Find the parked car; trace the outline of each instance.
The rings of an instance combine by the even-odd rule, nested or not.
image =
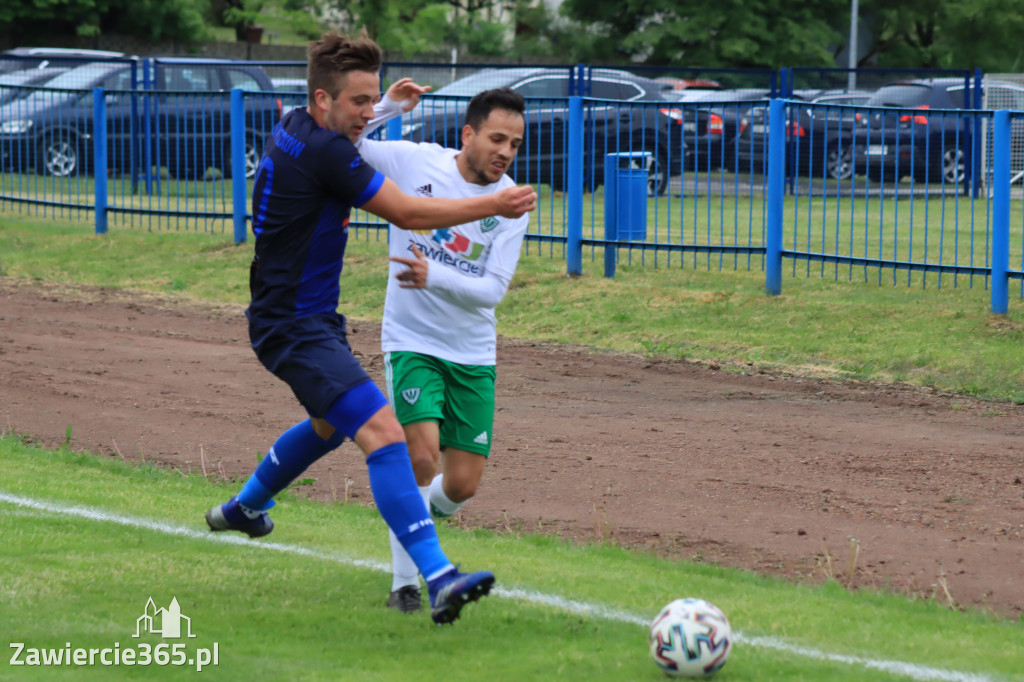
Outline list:
[[[715,91],[712,89],[670,89],[662,92],[663,98],[669,101],[678,102],[687,102],[698,101],[704,98],[711,91]]]
[[[288,113],[297,106],[302,106],[307,104],[308,96],[307,88],[308,86],[306,78],[271,78],[275,91],[282,93],[279,98],[282,100],[282,116]]]
[[[33,68],[45,68],[49,66],[61,66],[69,68],[91,61],[97,61],[111,59],[126,58],[125,53],[113,51],[67,48],[39,47],[19,47],[0,52],[0,73],[4,73]]]
[[[972,148],[973,116],[960,110],[971,109],[964,78],[941,78],[901,81],[882,86],[864,105],[872,109],[860,116],[855,130],[836,142],[835,155],[850,165],[850,172],[865,174],[874,179],[898,179],[909,176],[924,182],[961,183],[967,176],[967,157]],[[1024,86],[1004,81],[986,80],[984,86],[985,92],[1002,100],[1016,103],[1015,108],[1024,108]]]
[[[270,80],[277,91],[307,93],[307,78],[280,78],[274,77]]]
[[[0,105],[10,101],[24,97],[31,94],[30,86],[42,85],[68,70],[68,67],[38,67],[24,70],[4,73],[0,74]]]
[[[485,69],[453,82],[434,93],[424,96],[420,106],[410,113],[402,137],[416,141],[429,141],[451,147],[459,147],[464,117],[469,98],[485,89],[507,86],[527,97],[526,135],[510,174],[517,182],[550,184],[556,190],[564,190],[567,165],[566,131],[568,115],[566,100],[570,93],[571,69],[517,67],[504,69]],[[643,164],[648,173],[649,194],[660,194],[667,191],[670,174],[679,174],[685,149],[682,145],[680,115],[660,94],[666,85],[624,71],[609,69],[588,70],[589,77],[578,83],[585,97],[610,101],[589,103],[584,116],[584,171],[586,187],[604,184],[605,154],[630,152],[647,153],[630,164]]]
[[[675,99],[681,101],[687,101],[692,98],[696,98],[710,90],[722,90],[722,84],[717,81],[699,78],[674,78],[670,76],[659,76],[653,80],[659,83],[664,83],[669,86],[667,90],[661,94],[667,99]]]
[[[107,89],[106,104],[109,168],[120,171],[143,168],[148,164],[165,167],[178,178],[201,177],[213,166],[227,176],[231,175],[230,132],[230,102],[227,96],[210,94],[237,88],[270,93],[247,100],[246,121],[246,177],[254,176],[264,140],[281,116],[281,103],[272,93],[272,83],[261,67],[240,62],[175,58],[154,60],[151,89],[159,94],[154,96],[142,90],[137,64],[113,61],[96,62],[76,67],[47,82],[46,88],[0,107],[0,157],[6,167],[31,168],[48,175],[67,176],[86,172],[91,167],[93,126],[93,88]]]
[[[684,103],[682,125],[689,156],[686,162],[688,168],[696,171],[735,170],[738,166],[736,141],[747,121],[752,107],[758,102],[767,102],[772,93],[770,89],[743,88],[708,91],[695,100]]]
[[[787,177],[806,175],[837,177],[846,172],[835,166],[843,162],[833,153],[836,147],[830,144],[844,132],[850,133],[856,124],[854,106],[864,104],[873,94],[869,91],[825,90],[795,91],[787,106],[786,141]],[[736,156],[739,168],[767,174],[768,144],[768,106],[754,106],[740,126],[736,142]]]

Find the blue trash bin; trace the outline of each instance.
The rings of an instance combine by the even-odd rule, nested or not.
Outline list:
[[[622,152],[607,154],[605,164],[605,239],[612,241],[642,241],[646,239],[648,191],[648,178],[647,165],[652,152]]]

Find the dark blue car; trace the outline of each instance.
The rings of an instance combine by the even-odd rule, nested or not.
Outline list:
[[[150,61],[149,78],[138,60],[103,61],[82,65],[64,72],[26,97],[0,106],[0,160],[5,168],[34,171],[52,176],[71,176],[91,171],[93,150],[94,87],[107,90],[106,101],[108,166],[113,172],[140,174],[145,168],[166,168],[175,178],[201,178],[214,168],[225,177],[231,176],[230,131],[230,103],[227,92],[234,88],[259,93],[247,98],[245,115],[246,177],[254,175],[264,140],[281,116],[281,104],[265,71],[260,67],[240,62],[170,58]]]
[[[907,176],[922,182],[941,183],[956,186],[967,178],[968,161],[971,157],[974,133],[973,94],[963,78],[939,78],[896,82],[881,87],[864,105],[871,108],[860,114],[854,131],[839,141],[837,149],[852,172],[866,175],[877,181],[897,181]],[[1024,87],[1010,82],[986,79],[983,89],[983,107],[990,106],[986,102],[995,99],[1008,104],[1008,108],[1024,107]]]
[[[67,71],[68,67],[37,67],[29,69],[0,73],[0,105],[26,96],[32,92],[30,88],[34,86],[44,84],[59,75]]]
[[[461,132],[469,99],[485,89],[506,86],[520,93],[527,101],[525,140],[508,175],[520,183],[548,184],[558,191],[566,189],[569,153],[567,133],[569,117],[567,103],[574,76],[569,68],[514,67],[484,69],[458,80],[423,98],[423,102],[404,118],[403,137],[418,142],[425,141],[456,148],[461,145]],[[648,192],[651,196],[667,192],[671,176],[679,175],[686,152],[680,111],[664,98],[661,93],[670,86],[620,70],[599,68],[588,71],[579,83],[580,93],[589,98],[584,116],[583,169],[585,188],[604,183],[604,167],[607,154],[631,154],[629,164],[638,168],[642,164],[647,173]]]

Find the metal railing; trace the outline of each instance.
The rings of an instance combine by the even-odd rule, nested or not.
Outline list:
[[[1011,188],[1010,137],[1024,125],[1024,113],[1007,111],[869,108],[782,100],[718,103],[735,115],[737,134],[732,140],[708,137],[723,128],[701,103],[620,102],[574,97],[529,100],[526,141],[511,174],[539,189],[540,202],[527,235],[527,250],[565,259],[568,273],[580,273],[585,259],[603,263],[606,276],[625,265],[763,270],[766,292],[780,293],[782,273],[904,284],[990,287],[992,312],[1005,312],[1010,281],[1018,281],[1024,298],[1024,240],[1019,187]],[[235,90],[225,94],[95,90],[88,93],[48,89],[39,96],[49,107],[49,118],[31,119],[24,104],[21,118],[0,120],[0,207],[59,215],[94,211],[97,233],[121,221],[157,229],[231,229],[236,243],[247,240],[251,179],[265,136],[281,114],[275,93]],[[442,98],[390,123],[387,136],[425,139],[426,131],[458,131],[460,101]],[[972,178],[970,162],[982,141],[977,130],[992,131],[990,173]],[[351,225],[357,235],[380,234],[387,226],[375,217],[356,210]],[[13,121],[29,121],[35,134],[19,138]]]

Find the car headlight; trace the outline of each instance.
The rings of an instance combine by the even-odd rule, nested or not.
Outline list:
[[[0,134],[23,134],[28,132],[31,128],[34,122],[30,120],[11,120],[0,123]]]

